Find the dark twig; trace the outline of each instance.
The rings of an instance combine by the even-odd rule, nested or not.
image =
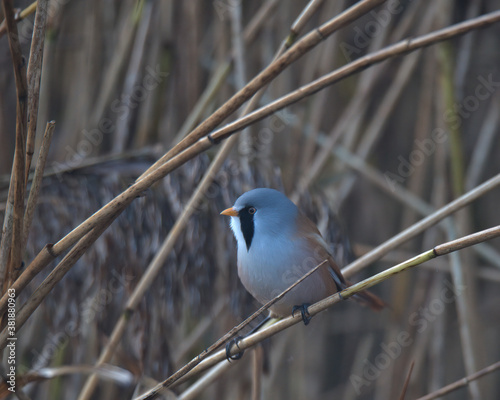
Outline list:
[[[30,228],[37,202],[42,180],[44,175],[44,171],[52,137],[55,127],[55,121],[51,121],[47,123],[41,146],[34,176],[29,195],[24,218],[23,237],[23,250],[26,246]]]
[[[438,390],[417,399],[418,400],[431,400],[435,399],[452,392],[458,389],[466,386],[472,381],[476,380],[493,372],[500,369],[500,361],[499,361],[483,369],[454,382]]]
[[[38,111],[40,86],[44,47],[46,24],[48,4],[48,0],[40,0],[38,2],[34,25],[34,29],[33,34],[27,71],[28,93],[28,124],[26,148],[26,153],[25,180],[27,183],[35,145],[35,139],[38,116]]]
[[[4,292],[5,279],[15,279],[22,262],[23,217],[24,213],[25,173],[25,155],[26,121],[27,117],[26,110],[27,92],[26,69],[26,63],[22,54],[11,0],[3,0],[2,5],[7,28],[9,46],[13,64],[15,77],[17,101],[16,108],[16,144],[10,185],[0,248],[0,291]]]
[[[404,400],[406,395],[407,390],[410,380],[412,373],[414,367],[415,361],[412,361],[410,367],[409,372],[408,370],[407,376],[405,380],[401,394],[399,398],[399,400]]]

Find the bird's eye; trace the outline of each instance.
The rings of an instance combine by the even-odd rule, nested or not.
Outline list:
[[[248,213],[252,215],[253,214],[255,214],[256,210],[256,208],[255,207],[251,207],[248,209]]]

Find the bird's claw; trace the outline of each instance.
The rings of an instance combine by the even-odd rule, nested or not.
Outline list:
[[[305,303],[301,305],[297,305],[292,308],[292,316],[294,316],[295,312],[299,310],[300,310],[302,318],[304,325],[308,325],[310,321],[312,318],[310,314],[309,313],[308,308],[310,304]]]
[[[240,351],[240,352],[233,355],[231,355],[231,350],[233,346],[236,346],[239,350],[239,341],[244,338],[242,336],[238,336],[227,343],[225,347],[226,353],[226,358],[229,362],[232,360],[237,360],[241,359],[244,353],[244,350]]]

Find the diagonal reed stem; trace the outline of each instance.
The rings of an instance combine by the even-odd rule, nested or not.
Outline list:
[[[337,303],[388,279],[402,272],[432,259],[500,236],[500,225],[451,241],[441,244],[406,261],[351,286],[308,307],[309,314],[313,316]],[[154,398],[161,390],[177,385],[217,364],[226,359],[226,353],[223,349],[200,363],[194,368],[179,378],[174,374],[151,390],[134,400],[149,400]],[[253,346],[283,330],[302,321],[302,317],[298,314],[278,321],[269,327],[244,338],[238,342],[238,348],[231,349],[231,356]],[[184,366],[193,364],[199,359],[200,355]]]

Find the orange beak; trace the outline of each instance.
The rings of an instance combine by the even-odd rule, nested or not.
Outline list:
[[[236,210],[232,207],[226,209],[220,213],[222,215],[231,216],[235,217],[239,215],[238,211]]]

